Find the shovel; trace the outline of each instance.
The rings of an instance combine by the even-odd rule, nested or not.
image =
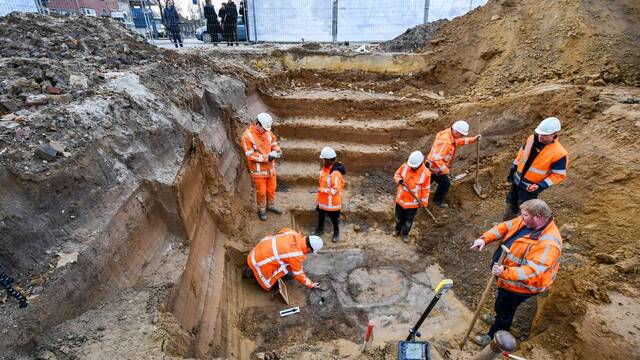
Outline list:
[[[431,218],[437,226],[441,226],[441,225],[431,211],[423,205],[421,201],[418,198],[409,188],[406,184],[402,183],[401,185],[405,188],[405,190],[411,194],[411,195],[418,203],[427,213]]]
[[[462,351],[464,347],[470,334],[473,329],[482,309],[482,307],[489,294],[495,279],[496,279],[496,275],[492,274],[486,285],[479,302],[470,325],[465,334],[462,341],[459,347]],[[500,245],[502,252],[497,264],[503,264],[505,256],[511,251],[504,245]]]
[[[480,139],[478,139],[476,143],[476,168],[475,181],[473,185],[474,192],[482,199],[484,199],[488,196],[486,194],[482,194],[482,189],[479,180],[479,157],[480,143]]]

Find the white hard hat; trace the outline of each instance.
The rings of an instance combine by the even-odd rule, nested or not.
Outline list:
[[[424,155],[419,151],[415,151],[410,154],[410,155],[407,162],[409,166],[415,169],[421,166],[424,160]]]
[[[551,135],[561,130],[561,124],[559,119],[555,117],[548,117],[541,122],[535,130],[536,133],[540,135]]]
[[[468,135],[469,131],[469,125],[466,121],[460,120],[458,121],[456,121],[452,126],[453,129],[458,132],[465,136]]]
[[[325,147],[321,150],[320,157],[322,159],[335,159],[337,156],[336,152],[330,147]]]
[[[271,128],[273,120],[271,116],[267,113],[264,113],[264,112],[257,115],[257,120],[265,130],[271,130]]]
[[[312,248],[314,253],[316,253],[322,249],[323,245],[323,241],[319,236],[311,235],[309,237],[309,242]]]

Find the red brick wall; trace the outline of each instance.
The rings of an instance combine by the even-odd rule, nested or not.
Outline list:
[[[53,10],[60,9],[75,12],[77,12],[78,7],[83,8],[91,8],[95,10],[97,16],[103,16],[103,10],[106,11],[107,16],[110,16],[112,10],[118,10],[118,5],[117,0],[49,0],[49,8]]]

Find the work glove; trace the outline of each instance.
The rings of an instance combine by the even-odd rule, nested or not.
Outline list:
[[[473,244],[471,248],[470,248],[471,250],[476,249],[479,251],[482,251],[485,246],[486,242],[482,239],[476,239]]]
[[[496,263],[494,263],[492,269],[492,274],[498,276],[500,276],[504,271],[504,266]]]
[[[321,283],[317,283],[315,282],[310,285],[309,284],[309,289],[317,289],[322,290],[322,288],[320,284]]]
[[[273,151],[272,151],[268,153],[268,157],[269,161],[273,160],[277,158],[277,152]]]
[[[400,179],[398,182],[399,186],[400,185],[404,184],[404,179]]]
[[[483,135],[479,134],[475,136],[475,140],[478,141],[483,137],[481,136]]]

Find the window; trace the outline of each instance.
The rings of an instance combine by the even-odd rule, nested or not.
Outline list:
[[[81,8],[80,11],[83,14],[89,16],[97,16],[96,11],[94,9],[90,8]]]

